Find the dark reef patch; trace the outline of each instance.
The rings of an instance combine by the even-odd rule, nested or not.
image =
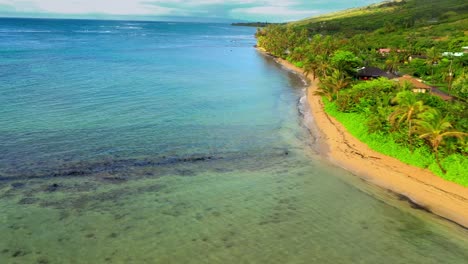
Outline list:
[[[26,186],[26,184],[22,182],[13,182],[15,183],[11,183],[11,187],[15,189],[17,189],[22,188]]]
[[[113,206],[118,206],[117,201],[131,196],[136,195],[143,193],[150,192],[158,192],[164,188],[164,186],[159,184],[152,185],[144,186],[132,188],[127,188],[123,187],[114,189],[106,192],[100,192],[89,194],[82,194],[74,196],[70,196],[64,199],[58,200],[43,200],[37,201],[41,207],[49,207],[57,209],[73,209],[79,211],[83,209],[98,209],[100,204],[103,202],[112,202]]]
[[[107,237],[112,238],[116,238],[120,235],[119,234],[114,232],[112,233]]]
[[[95,162],[82,162],[68,163],[57,168],[42,168],[30,169],[23,167],[19,167],[14,170],[9,172],[9,176],[0,175],[0,182],[7,182],[31,179],[71,178],[76,177],[80,177],[94,175],[103,173],[107,173],[111,175],[119,173],[131,172],[132,169],[146,167],[162,167],[172,165],[187,163],[192,163],[205,162],[223,159],[223,157],[217,157],[210,155],[189,155],[191,156],[179,157],[170,157],[162,156],[161,158],[137,160],[138,159],[112,159]],[[115,181],[119,182],[126,179],[121,177],[104,177],[103,180]],[[16,186],[20,187],[22,183],[14,182]]]
[[[49,258],[43,257],[41,257],[37,259],[37,264],[46,264],[50,263],[48,259]]]
[[[128,179],[127,177],[119,176],[103,176],[105,177],[100,177],[101,180],[108,183],[112,183],[117,184],[122,183],[127,181]]]
[[[18,203],[18,204],[25,205],[34,204],[40,201],[40,199],[32,197],[24,197],[26,198],[22,198]]]
[[[46,192],[53,192],[57,191],[60,187],[60,185],[56,183],[52,183],[54,184],[51,184],[47,186],[46,187],[44,190]]]
[[[15,250],[12,254],[11,256],[15,258],[18,257],[24,256],[28,254],[29,253],[21,249],[17,249],[19,250]]]
[[[195,176],[196,174],[196,172],[192,170],[184,169],[178,169],[177,171],[176,169],[176,174],[180,176]]]

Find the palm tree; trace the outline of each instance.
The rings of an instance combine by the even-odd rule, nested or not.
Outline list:
[[[398,89],[401,91],[411,91],[414,87],[414,86],[411,82],[407,81],[403,81],[405,82],[399,84]]]
[[[440,145],[443,145],[445,138],[450,137],[456,137],[460,139],[468,136],[468,133],[466,133],[454,130],[451,130],[452,124],[448,121],[447,116],[443,116],[438,110],[433,110],[430,116],[420,120],[416,120],[415,123],[414,132],[418,134],[420,139],[425,139],[432,149],[435,155],[436,161],[439,167],[444,174],[446,171],[442,166],[440,162],[438,149]]]
[[[318,76],[321,77],[326,77],[331,67],[328,61],[322,56],[316,56],[314,62],[315,63],[317,67],[316,71]]]
[[[314,93],[314,95],[323,96],[325,96],[330,102],[333,101],[334,92],[333,87],[326,85],[322,82],[319,82],[318,84],[318,88]]]
[[[385,61],[386,69],[388,72],[395,73],[398,71],[400,62],[400,58],[399,58],[398,54],[393,54]]]
[[[394,111],[389,115],[389,121],[394,129],[399,128],[402,123],[407,124],[408,130],[408,141],[412,152],[412,142],[411,138],[412,130],[412,122],[416,119],[418,114],[423,113],[431,108],[428,106],[424,105],[423,101],[418,100],[412,92],[408,91],[404,91],[398,93],[396,97],[391,101],[398,104],[394,107]]]
[[[389,119],[390,123],[394,128],[398,128],[402,123],[406,123],[411,132],[411,123],[417,116],[419,114],[429,109],[429,106],[424,105],[423,101],[418,101],[412,92],[408,91],[404,91],[398,93],[395,98],[392,99],[392,103],[396,103],[398,104],[394,107],[394,111],[390,114]]]
[[[426,50],[426,54],[427,58],[426,63],[428,66],[431,66],[431,81],[433,86],[434,84],[434,79],[433,81],[434,71],[434,65],[436,65],[439,61],[441,59],[441,55],[439,53],[434,47],[431,48]]]
[[[303,66],[304,70],[304,74],[307,78],[309,74],[312,73],[314,81],[316,79],[317,75],[318,65],[317,65],[315,57],[310,56],[310,57],[306,59]]]
[[[325,96],[327,97],[329,101],[333,101],[334,98],[338,96],[339,91],[347,87],[350,83],[349,78],[345,76],[345,74],[339,70],[335,69],[330,76],[328,76],[322,79],[319,84],[319,89],[313,94],[318,95]]]

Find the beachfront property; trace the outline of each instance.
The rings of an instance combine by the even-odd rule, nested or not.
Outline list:
[[[420,79],[415,78],[409,75],[405,75],[394,80],[398,81],[401,85],[408,83],[412,86],[412,91],[415,93],[429,93],[440,98],[445,101],[450,101],[454,99],[453,97],[440,90],[435,87],[432,87],[422,82],[422,80]]]
[[[356,77],[360,80],[369,80],[384,77],[388,79],[393,79],[397,77],[397,76],[391,73],[385,71],[377,67],[363,67],[357,70]]]
[[[378,53],[382,55],[383,56],[385,56],[389,54],[394,51],[394,52],[401,53],[399,52],[404,52],[404,50],[396,49],[398,50],[393,50],[390,48],[380,48],[379,50],[378,48]]]
[[[464,54],[464,52],[444,52],[443,51],[442,56],[447,57],[462,57]]]
[[[430,92],[432,89],[432,87],[423,83],[422,80],[414,78],[409,75],[405,75],[396,79],[401,85],[408,83],[412,85],[412,91],[416,93],[423,93]]]

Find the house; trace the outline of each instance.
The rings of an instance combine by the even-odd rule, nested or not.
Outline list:
[[[462,57],[464,54],[464,52],[444,52],[443,51],[442,56],[447,57]]]
[[[361,80],[368,80],[383,77],[390,79],[393,79],[397,77],[393,74],[387,72],[379,68],[375,67],[361,67],[357,72],[356,77]]]
[[[379,48],[378,51],[381,55],[385,56],[391,53],[391,52],[395,52],[399,53],[404,52],[404,50],[400,50],[400,49],[393,50],[390,48]]]
[[[450,101],[454,100],[454,97],[434,87],[432,87],[423,83],[422,80],[414,78],[409,75],[405,75],[396,79],[400,84],[408,83],[412,85],[412,91],[416,93],[429,93],[434,96],[436,96],[440,98],[445,101]]]
[[[382,55],[386,55],[390,53],[391,51],[391,49],[389,48],[381,48],[377,51]]]
[[[414,78],[409,75],[405,75],[396,79],[402,85],[406,83],[408,83],[412,85],[412,91],[416,93],[423,93],[430,92],[432,89],[432,87],[423,83],[422,80]]]
[[[434,96],[436,96],[445,101],[453,101],[454,97],[440,90],[435,87],[432,87],[422,82],[422,80],[414,78],[408,75],[403,75],[403,76],[397,79],[400,84],[402,85],[406,83],[410,83],[412,87],[412,91],[415,93],[429,93]]]

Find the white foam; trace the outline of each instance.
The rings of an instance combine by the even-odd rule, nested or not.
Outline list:
[[[50,33],[53,31],[45,30],[30,30],[26,29],[24,30],[0,30],[0,33]]]
[[[114,31],[106,30],[77,30],[72,32],[77,33],[85,33],[94,34],[92,33],[101,34],[106,34],[115,33]]]
[[[116,26],[116,28],[121,29],[142,29],[142,27],[134,26]]]

